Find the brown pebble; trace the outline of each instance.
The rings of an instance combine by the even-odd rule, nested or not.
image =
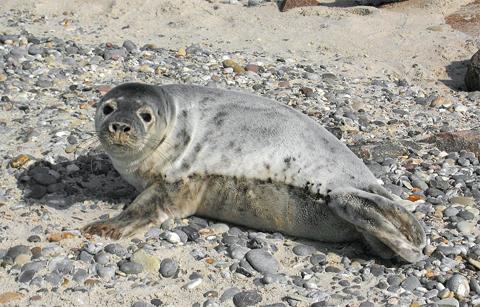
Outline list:
[[[300,87],[300,92],[307,97],[312,97],[314,92],[312,88],[306,87],[302,87],[301,89]]]
[[[290,83],[287,81],[279,81],[278,83],[278,87],[283,88],[290,88]]]
[[[35,295],[31,297],[30,300],[31,301],[38,301],[42,299],[43,298],[39,295]]]
[[[245,70],[248,71],[250,71],[256,73],[258,73],[259,69],[259,66],[255,64],[248,64],[245,66]]]
[[[40,256],[41,252],[42,252],[42,248],[38,246],[37,246],[35,247],[34,247],[31,249],[32,257],[35,258],[39,256]]]
[[[10,165],[14,168],[19,168],[26,164],[30,159],[27,155],[23,154],[21,154],[17,156],[10,161]]]

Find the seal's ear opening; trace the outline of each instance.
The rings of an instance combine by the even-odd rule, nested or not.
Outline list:
[[[381,195],[369,192],[350,187],[344,188],[335,189],[329,194],[330,198],[329,207],[333,211],[340,217],[353,224],[363,235],[367,244],[380,256],[386,258],[391,258],[392,252],[409,262],[414,263],[424,258],[423,249],[426,244],[426,236],[423,228],[413,215],[385,194],[386,192],[382,191]]]

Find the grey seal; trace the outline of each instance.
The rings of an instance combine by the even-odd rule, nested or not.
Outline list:
[[[120,175],[142,193],[118,215],[110,219],[95,222],[83,228],[84,233],[95,234],[115,239],[133,235],[148,226],[159,224],[170,218],[183,218],[193,214],[267,231],[278,231],[289,235],[328,242],[344,242],[363,240],[382,258],[400,257],[409,262],[415,262],[422,258],[426,239],[424,230],[415,217],[402,206],[378,181],[365,164],[340,141],[310,117],[276,101],[241,92],[187,85],[170,85],[156,86],[137,83],[127,83],[115,87],[99,101],[95,119],[97,136]]]

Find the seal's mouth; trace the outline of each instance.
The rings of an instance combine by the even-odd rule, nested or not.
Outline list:
[[[129,153],[137,150],[138,146],[137,142],[137,138],[132,135],[128,136],[122,135],[112,135],[108,133],[104,133],[99,137],[104,146],[107,151],[114,152],[118,154],[123,153]]]

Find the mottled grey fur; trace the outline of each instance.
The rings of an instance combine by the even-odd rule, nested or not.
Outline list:
[[[149,225],[162,222],[171,217],[183,217],[195,214],[239,224],[328,242],[345,242],[364,238],[366,243],[382,257],[390,257],[396,254],[411,263],[421,258],[425,240],[424,231],[415,218],[395,201],[368,169],[346,146],[308,116],[275,101],[244,93],[196,86],[180,85],[153,86],[135,83],[117,86],[99,102],[96,118],[96,130],[115,167],[125,179],[142,192],[126,210],[113,219],[94,223],[86,227],[85,231],[115,238],[130,235]]]

